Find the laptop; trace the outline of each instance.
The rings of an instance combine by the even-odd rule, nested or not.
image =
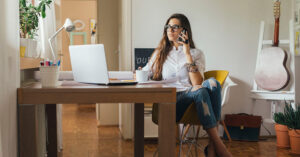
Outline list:
[[[109,78],[109,73],[108,73],[106,60],[104,46],[103,44],[98,44],[94,45],[75,45],[69,46],[70,57],[74,79],[75,81],[83,83],[97,84],[110,85],[130,85],[137,84],[137,82],[132,80],[117,80],[115,79],[113,80]]]

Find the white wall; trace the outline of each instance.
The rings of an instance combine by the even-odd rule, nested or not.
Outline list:
[[[119,37],[118,35],[119,41],[119,70],[123,71],[126,70],[131,70],[132,64],[131,66],[132,60],[132,56],[131,51],[132,47],[131,43],[132,39],[132,25],[131,21],[132,5],[132,0],[119,0],[118,4],[119,8],[118,7],[119,24],[118,22],[119,28]]]
[[[119,19],[119,9],[118,11],[119,6],[119,0],[98,0],[97,3],[98,6],[97,9],[98,25],[97,23],[98,29],[98,43],[104,44],[108,70],[112,71],[116,71],[119,70],[119,38],[118,40],[119,32],[119,25],[118,27]]]
[[[16,89],[19,85],[19,77],[20,79],[19,68],[19,23],[18,0],[1,0],[0,3],[0,53],[1,57],[0,58],[0,157],[17,157],[17,120],[16,97]]]
[[[203,50],[206,56],[207,70],[220,69],[224,69],[229,70],[234,81],[239,84],[238,87],[233,88],[231,92],[231,97],[228,105],[223,109],[224,113],[238,113],[242,112],[249,113],[251,112],[252,103],[249,97],[250,91],[252,87],[256,60],[260,23],[261,19],[266,21],[266,32],[265,36],[272,39],[273,33],[273,21],[272,0],[190,0],[186,1],[178,0],[150,0],[132,0],[132,40],[133,42],[132,53],[134,48],[155,48],[158,44],[162,36],[163,27],[168,17],[173,13],[184,13],[189,19],[192,25],[193,37],[197,48]],[[281,12],[281,19],[280,38],[288,38],[288,22],[291,18],[291,1],[283,1]],[[270,117],[270,106],[264,102],[258,102],[254,113],[266,117]],[[268,128],[273,129],[272,125],[267,125]],[[267,133],[263,130],[262,134]]]

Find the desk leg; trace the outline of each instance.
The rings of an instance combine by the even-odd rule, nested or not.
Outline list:
[[[161,103],[159,105],[159,109],[158,118],[159,128],[158,155],[160,157],[165,157],[169,156],[171,157],[175,157],[176,151],[176,111],[175,104]]]
[[[48,138],[47,141],[48,141],[47,145],[47,149],[48,157],[56,157],[58,156],[57,147],[57,123],[56,108],[56,104],[46,104],[46,117],[48,126],[47,127]]]
[[[18,145],[19,153],[18,157],[37,157],[37,134],[38,134],[36,106],[34,105],[19,105],[18,103],[18,141],[19,139]]]
[[[144,155],[144,103],[135,103],[134,108],[134,156],[137,157],[143,157]]]

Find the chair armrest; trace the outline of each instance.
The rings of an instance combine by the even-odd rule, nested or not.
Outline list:
[[[237,84],[233,82],[229,76],[228,76],[226,80],[225,81],[222,91],[222,101],[221,105],[222,107],[228,102],[229,98],[229,96],[230,88],[237,85]]]

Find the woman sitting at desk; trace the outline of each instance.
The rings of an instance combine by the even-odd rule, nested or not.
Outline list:
[[[224,157],[231,156],[230,152],[226,148],[222,141],[218,135],[217,127],[217,123],[220,119],[221,111],[221,87],[218,81],[212,78],[205,81],[204,82],[205,59],[203,52],[196,48],[192,39],[192,33],[189,21],[185,15],[181,14],[173,14],[168,19],[164,28],[163,36],[159,44],[148,63],[143,69],[149,71],[150,77],[153,80],[167,80],[177,78],[177,81],[172,83],[168,83],[169,86],[176,87],[177,92],[176,109],[176,121],[178,122],[182,117],[187,108],[194,102],[196,106],[198,116],[200,121],[210,138],[209,144],[206,148],[206,155],[211,156],[220,156]]]

